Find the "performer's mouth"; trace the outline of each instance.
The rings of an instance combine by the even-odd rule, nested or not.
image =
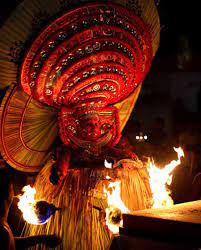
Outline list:
[[[79,146],[83,148],[88,148],[89,146],[89,145],[93,147],[94,146],[98,146],[102,147],[106,145],[110,141],[112,137],[112,133],[110,132],[108,132],[106,133],[97,139],[98,138],[94,139],[96,140],[92,139],[93,137],[92,135],[91,140],[87,140],[81,139],[75,136],[74,136],[71,138],[72,142]]]

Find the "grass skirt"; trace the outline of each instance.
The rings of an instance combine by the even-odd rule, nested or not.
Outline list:
[[[123,169],[113,170],[104,168],[100,169],[91,169],[87,168],[79,169],[73,169],[69,170],[67,175],[61,184],[57,186],[52,185],[49,180],[51,165],[47,164],[38,175],[35,183],[35,187],[37,192],[36,198],[40,200],[45,200],[62,209],[55,213],[47,224],[39,226],[30,225],[26,224],[24,235],[31,235],[55,234],[62,238],[62,245],[55,249],[72,250],[103,250],[108,249],[111,241],[112,235],[101,220],[99,211],[92,206],[94,205],[105,210],[107,206],[106,198],[103,191],[104,186],[108,186],[108,180],[104,179],[107,175],[121,181],[121,197],[124,203],[129,209],[131,211],[148,208],[150,204],[151,195],[147,171],[145,168],[140,168],[136,167],[131,170]],[[39,246],[30,249],[49,249],[44,246]]]

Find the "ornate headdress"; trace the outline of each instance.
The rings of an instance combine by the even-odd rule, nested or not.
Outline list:
[[[59,132],[64,144],[72,146],[77,145],[82,142],[82,124],[76,126],[76,121],[86,112],[104,117],[106,122],[100,124],[100,132],[103,126],[109,126],[111,131],[102,133],[100,138],[95,135],[98,141],[103,141],[103,137],[108,139],[108,146],[114,146],[118,141],[120,134],[127,121],[137,99],[142,82],[148,71],[159,44],[159,20],[156,8],[153,0],[120,1],[116,0],[108,2],[91,2],[72,7],[75,1],[62,2],[65,7],[62,11],[58,5],[58,1],[26,0],[20,4],[5,23],[0,32],[0,42],[1,46],[0,55],[1,59],[0,64],[0,87],[4,87],[14,82],[18,85],[10,87],[3,101],[1,109],[1,152],[4,157],[14,168],[24,171],[38,171],[46,160],[57,135],[57,121],[59,121]],[[41,13],[41,25],[51,17],[55,17],[53,21],[39,30],[40,22],[36,23],[32,17],[36,16]],[[42,15],[44,8],[46,12],[43,19]],[[107,119],[113,121],[108,124]],[[25,53],[20,49],[24,47]]]

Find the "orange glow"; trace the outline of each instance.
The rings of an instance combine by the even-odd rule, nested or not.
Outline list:
[[[104,192],[107,196],[107,200],[108,206],[106,209],[106,224],[111,232],[114,234],[118,234],[119,232],[119,226],[123,226],[122,213],[128,213],[129,211],[130,210],[126,207],[121,199],[120,195],[121,189],[120,191],[120,186],[121,182],[120,181],[116,181],[114,182],[110,182],[108,186],[106,187],[104,187]]]
[[[22,192],[23,190],[24,194],[18,196],[19,201],[17,205],[18,205],[18,207],[22,212],[24,220],[28,222],[30,224],[38,225],[39,223],[37,216],[35,212],[35,207],[36,201],[34,197],[35,197],[36,192],[35,188],[33,188],[29,185],[24,187],[23,186]]]
[[[153,197],[152,202],[152,208],[156,208],[169,207],[173,205],[174,203],[171,197],[170,196],[170,192],[166,186],[166,184],[170,185],[172,181],[172,175],[171,173],[177,165],[178,166],[181,162],[181,157],[184,157],[184,153],[182,149],[180,148],[174,148],[175,152],[177,152],[178,158],[178,159],[172,161],[162,169],[158,168],[154,163],[150,161],[149,164],[148,170],[150,178],[150,185]]]

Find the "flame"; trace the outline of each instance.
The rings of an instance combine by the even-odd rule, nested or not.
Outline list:
[[[18,200],[19,198],[18,207],[22,212],[24,220],[30,224],[37,225],[41,225],[47,223],[49,220],[51,215],[57,210],[58,210],[54,205],[42,200],[41,201],[35,200],[36,189],[29,185],[24,187],[23,187],[22,191],[25,193],[22,195],[17,195]]]
[[[110,182],[106,189],[106,187],[104,187],[104,192],[107,196],[108,207],[106,209],[106,224],[111,232],[115,234],[118,234],[119,232],[119,226],[123,226],[122,213],[126,213],[130,212],[128,208],[126,207],[121,199],[120,194],[121,190],[120,186],[121,182],[120,181],[116,181],[114,182]]]
[[[104,163],[104,165],[106,168],[110,168],[111,170],[112,166],[112,163],[109,163],[105,158]]]
[[[167,189],[166,184],[170,185],[172,181],[172,177],[171,173],[175,167],[181,164],[181,157],[184,157],[184,153],[182,149],[183,148],[174,148],[175,152],[177,153],[178,159],[172,161],[162,169],[159,168],[154,165],[154,162],[149,161],[149,166],[148,170],[150,178],[150,185],[152,192],[153,197],[152,202],[153,202],[152,207],[153,208],[158,208],[169,207],[173,205],[174,203],[171,197],[170,196],[170,191]]]
[[[109,176],[104,177],[108,180],[111,180],[111,177]]]
[[[23,187],[22,191],[25,193],[23,195],[19,195],[18,198],[19,198],[18,207],[22,212],[24,220],[31,224],[38,225],[39,223],[38,218],[35,212],[35,209],[36,201],[34,197],[35,197],[36,192],[35,188],[33,188],[29,185],[24,187]]]

